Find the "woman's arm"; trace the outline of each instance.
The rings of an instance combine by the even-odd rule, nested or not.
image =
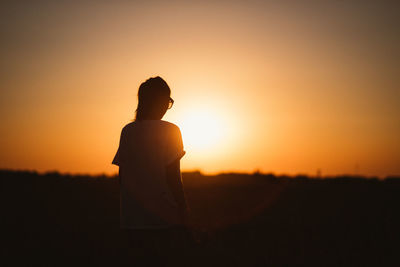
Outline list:
[[[184,224],[185,222],[188,214],[189,208],[187,204],[186,197],[184,191],[181,177],[180,166],[180,159],[177,159],[169,165],[167,166],[166,171],[166,175],[167,183],[178,205],[181,217],[183,221]]]

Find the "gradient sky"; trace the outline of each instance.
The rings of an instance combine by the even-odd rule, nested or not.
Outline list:
[[[137,102],[136,95],[140,83],[153,76],[162,76],[171,87],[175,105],[164,118],[181,126],[186,153],[181,163],[183,170],[200,169],[208,174],[223,171],[255,171],[295,174],[302,173],[314,175],[319,168],[323,175],[333,174],[400,175],[400,25],[399,21],[400,5],[393,1],[223,1],[176,2],[170,1],[55,1],[16,1],[1,4],[0,28],[2,39],[0,46],[0,115],[0,168],[47,170],[76,173],[116,173],[118,169],[111,162],[118,146],[121,128],[133,118]],[[203,112],[215,118],[222,136],[215,143],[196,147],[191,136],[183,131],[184,124]]]

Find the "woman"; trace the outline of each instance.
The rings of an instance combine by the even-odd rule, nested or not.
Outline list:
[[[129,237],[134,247],[139,248],[146,247],[149,254],[167,255],[167,250],[171,247],[171,242],[176,241],[178,233],[182,234],[188,213],[188,207],[182,185],[180,169],[180,160],[185,153],[179,128],[174,124],[161,120],[168,109],[172,107],[174,102],[170,96],[170,89],[166,82],[160,77],[155,77],[147,80],[140,85],[138,93],[138,103],[135,120],[122,128],[119,147],[112,163],[119,166],[120,196],[120,226]]]

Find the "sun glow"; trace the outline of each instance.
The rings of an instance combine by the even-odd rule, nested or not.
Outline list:
[[[185,145],[186,148],[190,150],[205,150],[218,147],[223,140],[225,127],[223,122],[221,118],[216,114],[211,112],[197,111],[191,111],[184,117],[180,123],[180,125]]]

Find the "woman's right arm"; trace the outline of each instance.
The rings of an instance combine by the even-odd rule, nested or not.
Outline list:
[[[183,223],[185,224],[186,222],[189,211],[189,209],[184,191],[181,177],[180,166],[180,159],[178,159],[173,162],[167,166],[166,171],[166,175],[167,183],[175,199],[178,204],[180,215]]]

